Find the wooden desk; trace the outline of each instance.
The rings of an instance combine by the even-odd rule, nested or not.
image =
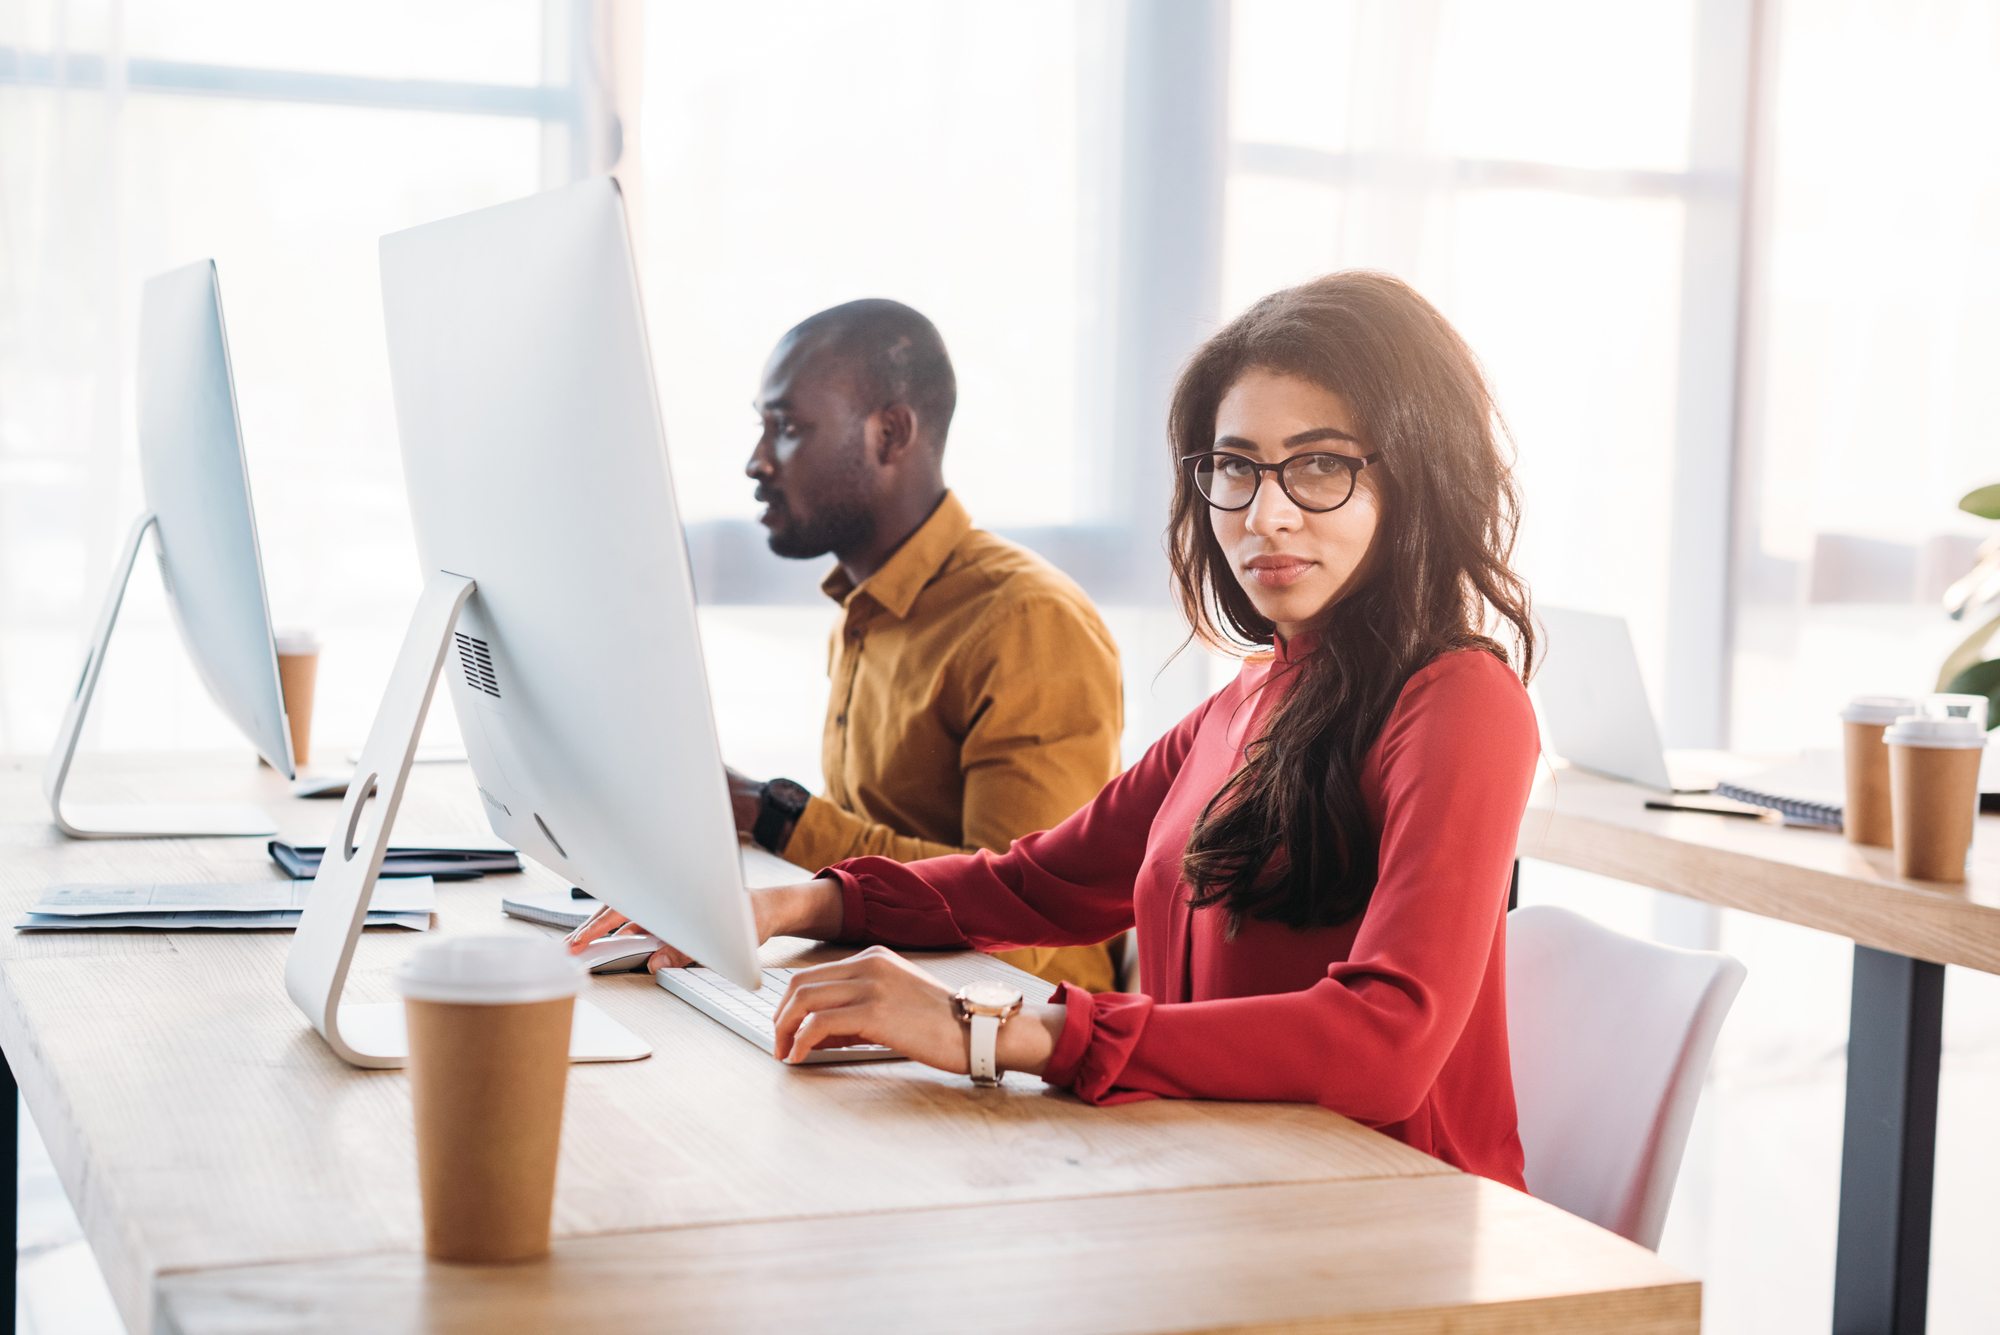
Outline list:
[[[1646,1251],[1522,1195],[1470,1176],[1314,1106],[1161,1101],[1097,1110],[1019,1076],[994,1092],[913,1064],[790,1070],[639,977],[593,979],[589,996],[656,1046],[646,1062],[572,1068],[550,1261],[505,1270],[441,1266],[423,1260],[407,1083],[402,1073],[357,1071],[337,1061],[287,1000],[281,983],[287,933],[8,935],[0,950],[0,1042],[132,1331],[389,1330],[719,1329],[1045,1328],[1064,1331],[1244,1329],[1696,1331],[1700,1288]],[[259,840],[65,842],[47,822],[34,761],[0,762],[0,908],[13,915],[54,880],[251,879],[275,875]],[[181,758],[89,764],[102,799],[260,800],[294,842],[323,843],[336,806],[291,800],[278,777],[238,759]],[[418,768],[397,830],[399,843],[490,843],[464,766]],[[522,879],[440,885],[437,932],[540,931],[500,916],[497,899]],[[423,935],[371,930],[360,943],[348,991],[355,1000],[391,1000],[390,973]],[[941,975],[1007,971],[983,956],[926,956]],[[805,942],[772,942],[770,962],[812,953]],[[561,885],[534,868],[531,889]]]
[[[1833,1330],[1919,1335],[1925,1324],[1945,964],[2000,974],[2000,818],[1978,819],[1966,884],[1951,885],[1898,878],[1890,850],[1854,846],[1834,832],[1712,815],[1646,810],[1644,802],[1660,793],[1567,768],[1542,777],[1522,824],[1518,853],[1847,937],[1855,942]],[[1818,786],[1839,788],[1837,768]]]

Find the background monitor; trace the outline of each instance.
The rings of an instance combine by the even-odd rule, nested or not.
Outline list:
[[[137,387],[138,430],[145,502],[156,521],[156,550],[173,620],[207,693],[267,761],[289,779],[294,768],[215,265],[207,259],[147,281],[142,298]]]
[[[45,767],[42,784],[58,828],[75,838],[274,834],[278,829],[267,813],[247,804],[81,804],[64,801],[64,790],[132,570],[150,529],[168,605],[183,643],[209,696],[266,760],[288,779],[295,775],[215,266],[206,259],[147,281],[142,292],[137,384],[138,436],[146,511],[135,521],[119,554],[73,695]]]
[[[473,579],[477,587],[459,613],[444,673],[489,822],[500,837],[746,988],[759,984],[755,936],[697,628],[694,590],[671,477],[622,198],[616,182],[603,178],[384,237],[381,246],[385,320],[406,480],[423,569]]]

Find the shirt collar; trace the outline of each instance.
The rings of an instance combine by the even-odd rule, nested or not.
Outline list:
[[[1319,631],[1305,631],[1288,640],[1273,634],[1272,653],[1276,661],[1283,665],[1293,665],[1313,652],[1319,644]]]
[[[939,572],[957,546],[973,530],[970,515],[949,490],[927,520],[894,552],[887,562],[857,588],[838,564],[822,581],[821,588],[827,596],[845,607],[854,595],[864,593],[898,620],[906,616],[921,591]]]

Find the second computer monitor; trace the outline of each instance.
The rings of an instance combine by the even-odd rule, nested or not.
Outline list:
[[[385,237],[381,246],[386,326],[405,474],[423,569],[471,578],[478,586],[460,615],[445,675],[489,821],[499,836],[747,988],[759,982],[754,932],[696,624],[693,585],[672,486],[621,194],[614,180],[600,179]]]

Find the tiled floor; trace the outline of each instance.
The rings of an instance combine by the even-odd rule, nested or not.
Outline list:
[[[21,1172],[19,1211],[17,1329],[20,1335],[124,1335],[125,1330],[42,1141],[23,1105],[19,1148]]]

